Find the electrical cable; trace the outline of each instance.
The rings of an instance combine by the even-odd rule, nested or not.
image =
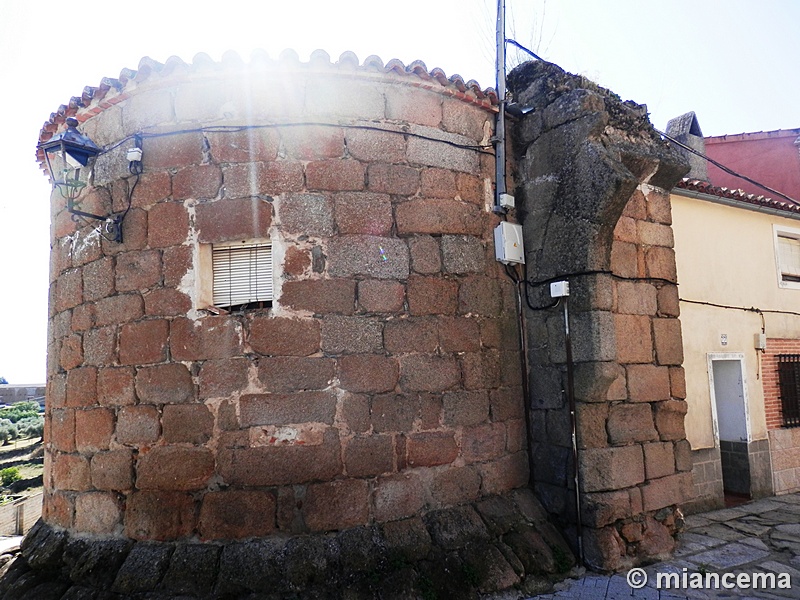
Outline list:
[[[529,310],[534,311],[542,311],[551,309],[555,308],[559,306],[561,302],[560,298],[556,299],[552,304],[537,307],[532,305],[527,297],[526,293],[526,303],[528,306]]]
[[[755,307],[745,307],[729,305],[719,304],[711,302],[691,300],[680,298],[679,300],[682,302],[719,308],[737,310],[762,314],[762,333],[764,329],[763,320],[763,313],[770,314],[783,314],[787,315],[800,316],[800,312],[772,309],[763,309]]]
[[[572,454],[573,479],[576,508],[576,518],[578,553],[580,561],[584,562],[581,492],[581,481],[579,465],[579,456],[577,440],[577,410],[574,389],[574,363],[573,359],[569,312],[569,296],[563,296],[563,311],[567,376],[566,381],[566,393],[570,417]]]
[[[551,304],[539,307],[533,305],[527,292],[528,286],[526,285],[524,293],[526,304],[531,311],[542,311],[557,307],[560,303],[560,298]],[[527,282],[520,278],[510,264],[506,264],[505,269],[506,273],[515,284],[517,288],[518,294],[522,295],[520,291],[521,284],[527,284]]]
[[[138,136],[142,138],[157,138],[192,133],[235,133],[243,131],[259,129],[301,127],[316,126],[376,131],[388,133],[393,133],[446,144],[460,149],[473,150],[479,153],[494,156],[494,152],[486,151],[494,146],[490,144],[463,144],[450,140],[438,138],[415,132],[387,128],[367,125],[330,123],[322,122],[299,122],[295,123],[277,123],[256,125],[226,126],[222,125],[184,129],[165,132],[153,133],[143,132],[130,135],[103,149],[99,154],[105,154],[117,148],[126,142]]]
[[[654,128],[657,133],[669,141],[685,150],[706,160],[715,166],[727,173],[750,183],[764,190],[781,197],[799,206],[800,202],[781,192],[767,186],[745,175],[739,173],[693,148],[679,141],[663,132]]]
[[[93,228],[95,229],[102,238],[110,242],[121,243],[121,229],[123,221],[131,209],[132,205],[132,196],[139,182],[143,169],[143,165],[141,161],[130,161],[128,167],[129,172],[136,177],[132,186],[127,192],[127,207],[121,212],[108,214],[110,215],[104,218],[97,216],[102,222]],[[92,224],[78,214],[73,213],[73,219],[76,223],[80,219],[84,226],[91,226]],[[141,136],[137,134],[132,138],[136,140],[137,146],[141,146]],[[108,186],[108,191],[113,209],[113,198],[112,189]],[[110,237],[105,233],[114,233],[116,237]]]
[[[795,316],[800,316],[800,312],[772,309],[763,309],[756,307],[745,307],[721,304],[704,301],[698,301],[679,298],[680,302],[692,304],[732,310],[738,310],[746,312],[752,312],[759,315],[761,322],[761,334],[766,333],[766,326],[764,314],[781,314]],[[761,378],[761,356],[765,351],[760,348],[756,348],[757,362],[757,379]]]
[[[119,235],[121,240],[121,230],[122,224],[129,211],[131,210],[132,204],[132,198],[135,190],[139,182],[141,173],[141,167],[135,168],[134,169],[133,162],[129,165],[129,169],[135,176],[134,183],[128,191],[127,196],[127,206],[123,212],[114,217],[114,222],[120,229]]]
[[[677,285],[677,282],[658,277],[629,277],[616,274],[611,271],[601,270],[588,270],[573,273],[563,274],[542,280],[527,282],[528,285],[534,287],[545,285],[572,277],[576,277],[596,275],[607,275],[617,280],[639,282],[641,281]]]
[[[523,263],[523,278],[518,282],[525,285],[524,294],[526,304],[531,311],[539,311],[548,310],[559,306],[561,299],[559,298],[550,304],[542,306],[536,306],[531,302],[529,292],[530,288],[533,287],[527,279],[528,275],[527,268],[527,263]]]
[[[520,284],[521,280],[518,275],[515,268],[510,264],[508,263],[504,265],[506,273],[509,277],[516,284]]]
[[[545,61],[541,57],[537,55],[532,51],[519,43],[515,40],[506,38],[505,42],[511,44],[535,58],[541,61]]]

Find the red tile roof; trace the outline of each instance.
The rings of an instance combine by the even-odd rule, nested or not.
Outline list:
[[[733,141],[747,141],[765,139],[771,139],[779,137],[800,137],[800,128],[794,129],[782,129],[776,130],[734,134],[727,134],[719,136],[707,136],[704,138],[706,143],[711,143]]]
[[[746,204],[776,210],[783,211],[794,214],[800,214],[800,205],[783,200],[776,200],[760,195],[750,194],[740,189],[731,189],[723,187],[717,187],[708,182],[695,179],[685,178],[675,186],[677,188],[732,200]]]
[[[440,68],[428,69],[424,62],[418,60],[406,65],[396,58],[384,64],[379,57],[371,55],[361,63],[353,52],[348,51],[341,54],[337,62],[332,63],[329,54],[321,49],[312,53],[308,62],[302,63],[294,50],[284,50],[277,60],[271,59],[265,51],[256,50],[251,54],[248,66],[236,52],[226,52],[220,61],[216,62],[204,53],[197,54],[189,64],[174,55],[162,63],[147,57],[141,58],[137,70],[123,69],[117,78],[103,78],[97,87],[86,86],[81,95],[73,97],[50,116],[40,131],[39,142],[47,141],[62,128],[67,117],[75,117],[81,122],[126,99],[128,89],[150,79],[182,72],[188,73],[242,69],[248,67],[252,69],[277,70],[292,68],[310,71],[328,71],[335,70],[365,74],[378,73],[392,74],[400,78],[403,83],[416,87],[434,90],[470,103],[480,105],[493,110],[498,103],[496,91],[492,88],[481,89],[480,85],[474,80],[465,81],[459,74],[449,76]],[[40,163],[43,159],[42,152],[37,150],[37,158]]]

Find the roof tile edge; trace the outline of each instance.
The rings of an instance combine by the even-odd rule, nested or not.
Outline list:
[[[777,200],[761,195],[750,194],[740,189],[735,190],[723,187],[714,186],[708,182],[695,179],[683,178],[676,186],[677,189],[682,189],[686,190],[738,201],[752,205],[756,205],[797,214],[800,214],[800,205],[789,203],[791,202]]]
[[[371,55],[361,63],[353,52],[345,51],[334,64],[326,51],[318,50],[312,52],[308,61],[302,62],[295,50],[287,49],[280,54],[278,59],[272,59],[264,50],[253,50],[248,64],[234,51],[226,51],[219,62],[204,53],[197,53],[189,64],[177,56],[171,56],[163,63],[146,56],[141,59],[136,70],[123,68],[117,78],[103,78],[98,86],[85,86],[81,95],[72,97],[67,104],[61,105],[42,126],[38,139],[39,143],[47,141],[61,129],[68,117],[74,117],[83,122],[128,97],[131,91],[146,81],[151,81],[156,77],[168,77],[181,70],[194,75],[203,71],[218,72],[225,70],[250,69],[277,70],[284,68],[302,69],[311,72],[340,72],[369,78],[393,73],[402,78],[408,78],[408,84],[444,94],[495,111],[499,100],[494,88],[481,89],[475,80],[466,81],[459,75],[455,74],[449,77],[438,67],[429,70],[423,61],[417,60],[407,65],[398,59],[391,59],[385,65],[378,56]]]

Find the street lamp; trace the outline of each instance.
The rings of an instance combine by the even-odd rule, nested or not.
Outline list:
[[[67,130],[38,145],[44,152],[44,157],[53,185],[67,201],[67,210],[73,215],[102,221],[101,232],[107,239],[120,243],[122,239],[122,220],[125,213],[102,216],[83,211],[75,207],[75,201],[87,183],[88,177],[87,173],[101,149],[88,137],[77,130],[78,120],[72,117],[66,118]],[[141,154],[139,149],[139,160]]]
[[[54,136],[49,140],[40,144],[53,185],[70,204],[75,200],[86,185],[86,175],[82,176],[81,170],[87,170],[101,150],[89,137],[82,134],[77,130],[78,121],[74,117],[66,118],[67,130]]]

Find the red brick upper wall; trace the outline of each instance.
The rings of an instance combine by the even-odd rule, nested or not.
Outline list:
[[[800,129],[792,129],[705,138],[705,149],[707,156],[736,171],[780,192],[800,202],[800,147],[797,142],[800,138]],[[769,192],[742,179],[728,174],[709,162],[708,175],[711,183],[716,186],[743,190],[749,194],[772,196]]]

